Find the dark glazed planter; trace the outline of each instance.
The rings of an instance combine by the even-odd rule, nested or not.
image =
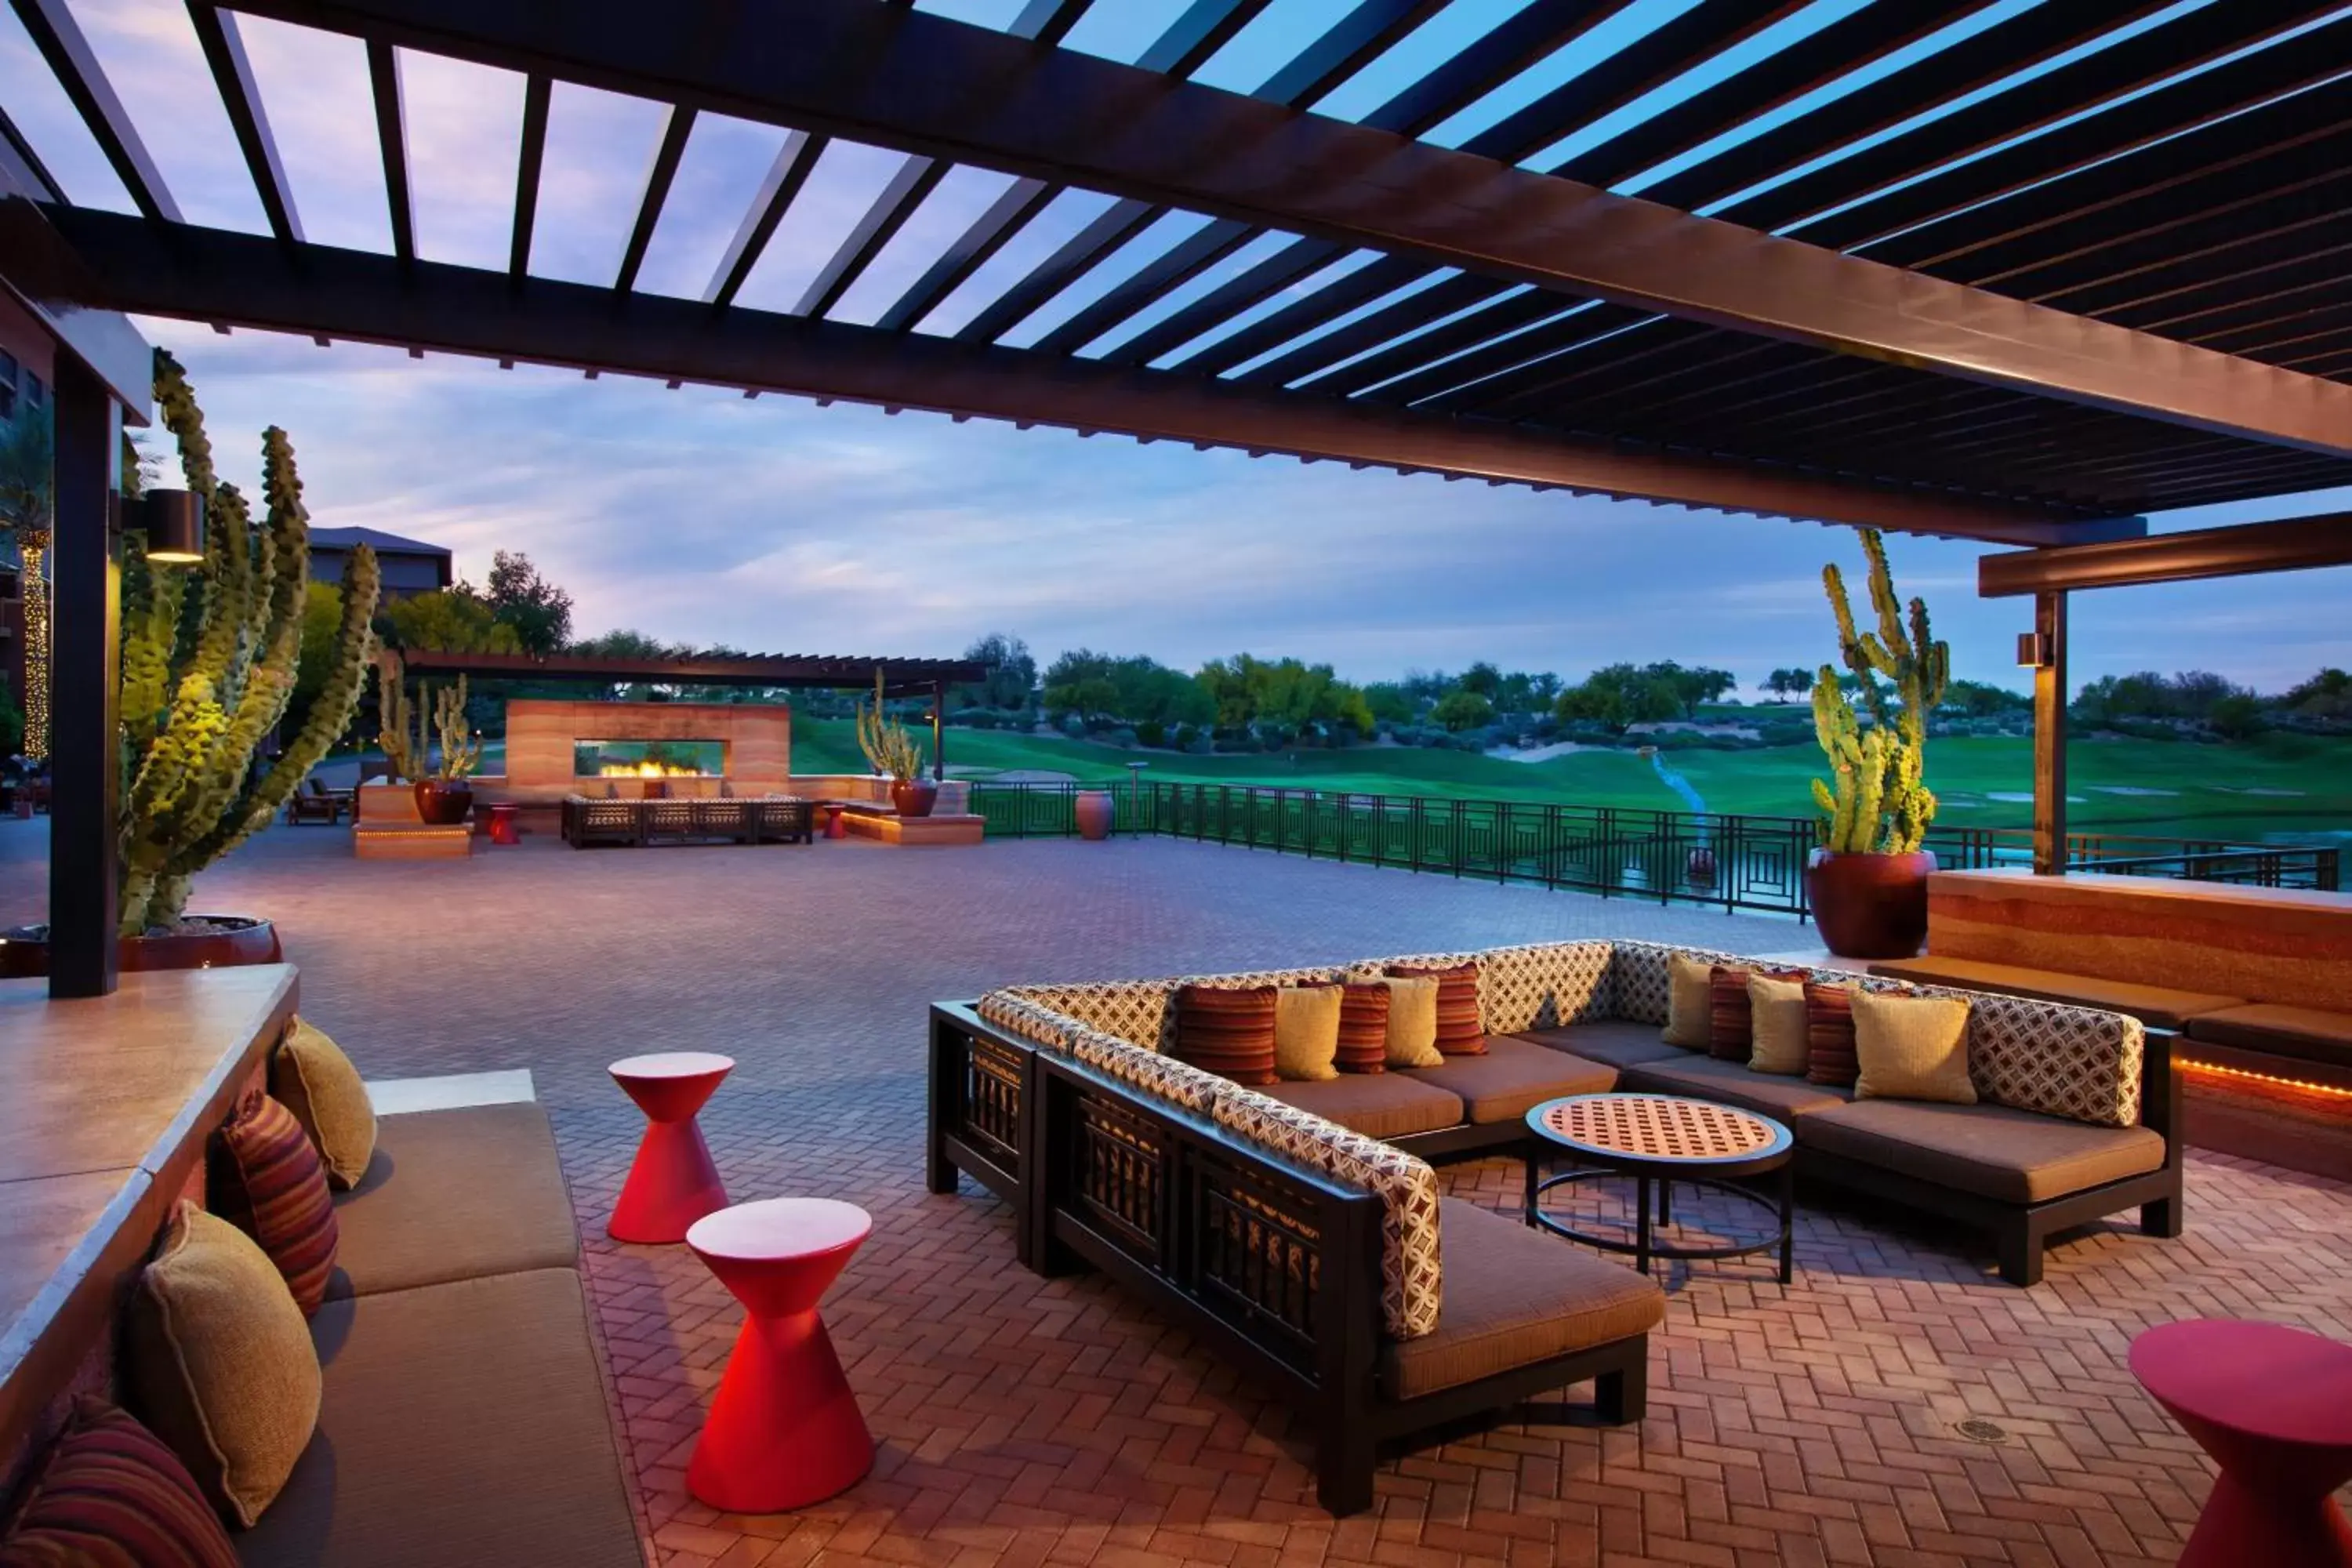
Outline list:
[[[890,788],[890,796],[898,815],[903,818],[927,817],[930,815],[936,801],[939,787],[936,782],[925,779],[894,781]]]
[[[465,822],[473,802],[473,794],[469,784],[461,780],[422,780],[415,783],[412,787],[422,822],[436,826],[455,826]]]
[[[120,938],[118,963],[121,972],[203,969],[281,962],[283,951],[272,922],[239,916],[194,915],[186,919],[210,922],[219,929],[197,932]],[[47,974],[49,945],[46,936],[27,936],[12,932],[0,939],[0,978],[28,978]]]
[[[1823,941],[1832,955],[1861,959],[1889,959],[1916,957],[1926,941],[1927,923],[1927,876],[1937,868],[1933,852],[1923,851],[1904,855],[1816,851],[1807,871],[1808,900]]]

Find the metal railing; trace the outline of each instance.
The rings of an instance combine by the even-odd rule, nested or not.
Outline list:
[[[1117,831],[1171,837],[1337,860],[1601,893],[1807,916],[1804,868],[1816,841],[1813,819],[1448,797],[1401,796],[1260,786],[1118,781],[1101,784],[973,784],[970,807],[996,837],[1065,837],[1076,834],[1075,800],[1081,792],[1107,792],[1116,800]],[[2273,846],[2084,833],[2067,838],[2071,868],[2332,891],[2339,887],[2339,851],[2332,847]],[[1931,830],[1927,845],[1947,868],[2031,864],[2032,834],[2027,829],[1948,827]]]

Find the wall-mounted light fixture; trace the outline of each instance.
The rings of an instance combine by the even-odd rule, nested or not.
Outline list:
[[[146,559],[152,563],[179,564],[199,563],[205,557],[205,522],[203,502],[192,491],[183,489],[158,489],[146,491],[140,499]]]
[[[2053,639],[2048,633],[2037,631],[2017,634],[2017,664],[2022,668],[2047,668],[2053,663]]]

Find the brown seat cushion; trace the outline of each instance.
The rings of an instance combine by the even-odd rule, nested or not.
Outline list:
[[[1471,1122],[1484,1124],[1516,1121],[1543,1100],[1570,1095],[1605,1092],[1615,1086],[1617,1068],[1517,1037],[1498,1035],[1488,1039],[1484,1054],[1450,1057],[1443,1067],[1408,1070],[1402,1075],[1444,1089],[1460,1098]]]
[[[1783,1121],[1848,1103],[1852,1097],[1849,1089],[1814,1084],[1792,1077],[1758,1073],[1742,1064],[1679,1053],[1673,1058],[1640,1064],[1623,1069],[1620,1089],[1678,1094],[1742,1108]]]
[[[2228,1008],[2191,1017],[2186,1031],[2190,1038],[2320,1063],[2352,1067],[2352,1014],[2269,1004],[2256,1004]]]
[[[1928,955],[1908,960],[1872,963],[1872,973],[1921,984],[1993,992],[2040,1000],[2078,1005],[2126,1014],[2155,1028],[2179,1029],[2190,1016],[2243,1005],[2243,998],[1974,960]]]
[[[1413,1340],[1383,1342],[1381,1373],[1384,1391],[1391,1399],[1412,1399],[1550,1357],[1645,1333],[1664,1318],[1664,1295],[1652,1280],[1635,1271],[1465,1201],[1448,1197],[1440,1201],[1440,1255],[1445,1290],[1435,1331]]]
[[[1457,1126],[1465,1119],[1463,1099],[1432,1083],[1415,1081],[1425,1074],[1392,1069],[1378,1075],[1345,1073],[1329,1081],[1285,1080],[1259,1089],[1258,1093],[1312,1113],[1371,1139],[1387,1139]]]
[[[406,1568],[427,1563],[490,1563],[572,1568],[643,1568],[631,1507],[614,1439],[577,1274],[549,1268],[328,1302],[310,1327],[326,1374],[318,1432],[274,1505],[237,1542],[246,1568],[333,1563],[338,1568]]]
[[[2159,1168],[2166,1158],[2164,1139],[2150,1129],[2100,1127],[2004,1106],[1867,1100],[1807,1115],[1795,1127],[1800,1143],[1966,1192],[2011,1203],[2037,1203]]]
[[[1570,1026],[1520,1031],[1516,1037],[1580,1057],[1585,1059],[1621,1068],[1653,1060],[1686,1058],[1687,1051],[1664,1042],[1655,1025],[1612,1020],[1578,1024]]]
[[[499,1273],[577,1265],[579,1248],[574,1219],[545,1110],[536,1103],[523,1102],[403,1113],[380,1117],[377,1144],[366,1175],[356,1189],[336,1200],[341,1238],[338,1265],[327,1286],[330,1300]]]

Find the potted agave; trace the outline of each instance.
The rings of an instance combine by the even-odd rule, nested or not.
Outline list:
[[[1942,698],[1948,677],[1948,646],[1932,638],[1925,603],[1913,597],[1906,617],[1894,588],[1882,537],[1868,528],[1860,532],[1870,567],[1869,594],[1879,621],[1876,632],[1858,632],[1843,579],[1834,563],[1824,568],[1824,584],[1836,618],[1842,658],[1856,682],[1872,723],[1864,729],[1832,666],[1820,667],[1812,695],[1817,738],[1832,769],[1832,782],[1813,781],[1812,794],[1821,816],[1821,842],[1807,870],[1808,899],[1825,943],[1834,955],[1864,959],[1910,957],[1919,952],[1927,933],[1927,883],[1936,858],[1921,847],[1937,805],[1922,780],[1927,717]]]
[[[483,743],[468,731],[465,721],[468,693],[467,677],[459,676],[455,686],[431,689],[420,686],[420,697],[430,697],[433,728],[440,741],[438,763],[434,762],[422,704],[411,704],[406,698],[398,656],[387,652],[379,663],[379,707],[384,721],[380,739],[391,768],[398,777],[409,779],[420,820],[427,825],[452,826],[465,823],[474,800],[468,780],[479,762]]]
[[[890,793],[894,808],[901,818],[927,817],[931,812],[939,791],[936,782],[922,777],[923,757],[919,744],[903,724],[885,713],[882,675],[877,668],[874,701],[870,708],[860,704],[856,717],[856,733],[860,747],[876,773],[892,778]]]

